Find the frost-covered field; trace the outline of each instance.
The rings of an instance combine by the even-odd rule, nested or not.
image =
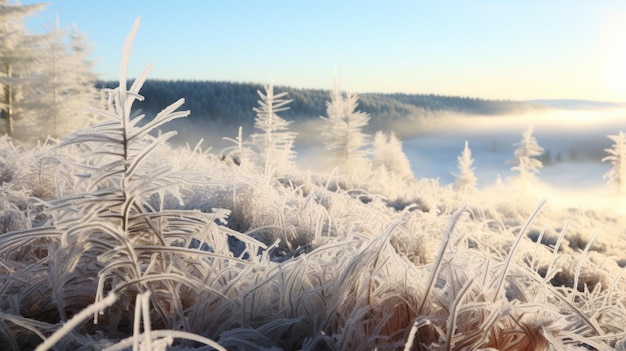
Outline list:
[[[335,171],[317,171],[301,166],[271,168],[272,153],[261,157],[252,143],[241,140],[221,152],[203,151],[202,147],[174,148],[165,143],[170,135],[156,133],[160,126],[185,115],[178,101],[141,127],[132,115],[132,101],[139,97],[144,74],[127,91],[124,68],[119,89],[113,92],[109,109],[99,112],[108,119],[93,128],[81,130],[59,141],[24,149],[5,137],[0,139],[0,341],[2,349],[162,349],[171,344],[172,349],[283,350],[427,350],[478,349],[519,350],[575,349],[626,350],[626,277],[622,276],[626,260],[626,221],[617,199],[604,190],[583,203],[565,202],[541,183],[508,179],[461,192],[430,178],[401,177],[381,167],[372,167],[349,177]]]

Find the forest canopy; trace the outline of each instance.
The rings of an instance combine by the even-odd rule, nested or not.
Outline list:
[[[145,100],[137,103],[137,107],[148,114],[158,113],[163,105],[174,101],[181,96],[186,96],[186,105],[191,111],[190,121],[197,123],[217,122],[226,124],[252,126],[255,115],[251,107],[255,105],[258,98],[257,91],[264,89],[261,83],[246,83],[210,81],[160,80],[146,80],[142,90]],[[370,124],[374,130],[389,120],[412,120],[422,117],[429,117],[445,112],[454,112],[472,115],[497,115],[501,114],[530,112],[547,109],[546,106],[520,101],[498,100],[428,94],[406,94],[364,93],[359,95],[359,109],[373,117]],[[291,101],[289,110],[282,113],[284,119],[299,121],[319,117],[325,114],[325,103],[328,99],[329,90],[313,89],[301,89],[276,85],[276,91],[288,91]],[[119,82],[108,81],[101,81],[96,84],[98,87],[115,88]]]

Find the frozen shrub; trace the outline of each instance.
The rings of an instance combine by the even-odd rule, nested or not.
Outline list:
[[[382,168],[396,175],[400,179],[413,179],[413,174],[409,161],[402,149],[402,144],[392,131],[387,137],[382,131],[378,131],[375,135],[373,142],[373,150],[372,167],[373,169]]]

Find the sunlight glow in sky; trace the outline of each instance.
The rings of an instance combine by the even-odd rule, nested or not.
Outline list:
[[[46,11],[28,21],[29,28],[40,29],[58,15],[61,26],[75,25],[89,36],[97,62],[96,69],[103,79],[117,79],[124,40],[136,16],[143,17],[131,58],[130,75],[136,75],[149,63],[154,65],[150,78],[169,79],[217,80],[265,83],[272,78],[276,85],[329,89],[333,78],[333,68],[337,66],[342,89],[358,92],[389,92],[428,93],[500,99],[581,99],[626,102],[626,2],[569,0],[508,2],[502,1],[335,1],[325,0],[307,1],[222,1],[188,0],[175,1],[121,0],[98,1],[52,0]],[[41,1],[22,0],[23,5]]]

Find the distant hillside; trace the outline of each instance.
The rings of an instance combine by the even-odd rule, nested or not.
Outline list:
[[[533,100],[527,101],[533,104],[562,109],[573,110],[589,110],[593,109],[614,108],[626,108],[626,103],[612,102],[595,101],[583,100],[563,99],[559,99],[549,100]]]
[[[219,123],[223,125],[242,125],[252,127],[255,115],[252,108],[257,106],[257,90],[263,90],[262,84],[206,81],[180,81],[148,80],[141,91],[146,101],[136,103],[135,107],[140,108],[150,116],[155,114],[169,104],[182,97],[187,100],[183,108],[191,110],[190,121],[200,125],[205,124]],[[369,113],[372,117],[370,124],[375,128],[386,125],[390,121],[410,121],[425,117],[432,117],[444,112],[453,112],[470,114],[491,115],[530,111],[545,108],[528,102],[500,101],[463,97],[410,94],[390,94],[369,93],[360,95],[359,110]],[[289,104],[290,110],[281,113],[281,117],[290,120],[301,121],[325,115],[326,103],[329,98],[329,91],[316,89],[299,89],[276,85],[275,91],[280,92],[287,91],[289,98],[294,100]],[[99,82],[98,87],[117,87],[118,82]]]

